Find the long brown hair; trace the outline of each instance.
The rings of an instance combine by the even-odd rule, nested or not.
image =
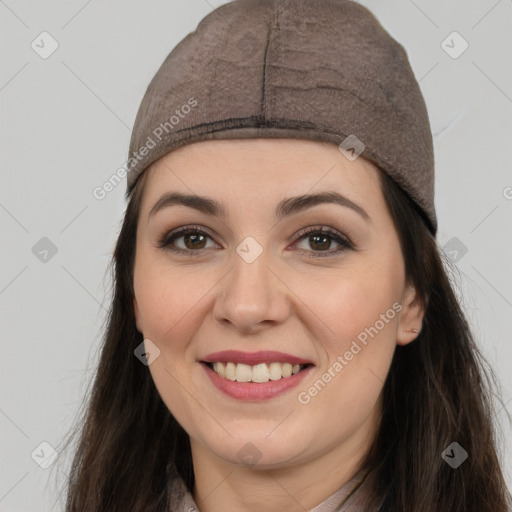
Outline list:
[[[376,475],[375,499],[386,496],[379,512],[509,512],[512,501],[504,480],[497,451],[498,432],[493,419],[498,383],[493,371],[476,345],[467,321],[452,288],[448,274],[450,265],[415,205],[386,173],[380,171],[381,187],[400,239],[407,279],[414,284],[425,307],[423,326],[418,338],[408,345],[397,347],[383,390],[383,409],[381,427],[361,465]],[[137,226],[142,196],[148,172],[140,177],[130,197],[111,263],[113,295],[100,357],[92,389],[60,451],[67,448],[77,437],[71,468],[66,478],[66,512],[168,512],[169,482],[178,476],[183,479],[189,491],[193,490],[194,476],[188,435],[173,417],[161,399],[147,367],[134,356],[134,350],[144,339],[136,328],[133,307],[133,277]],[[452,468],[440,455],[454,441],[468,453],[468,457],[458,468]]]

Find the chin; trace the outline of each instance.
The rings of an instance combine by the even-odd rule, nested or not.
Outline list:
[[[300,462],[307,457],[303,445],[311,449],[311,441],[301,440],[295,436],[283,431],[286,438],[277,435],[272,438],[262,436],[260,433],[255,433],[252,437],[249,430],[245,430],[243,435],[233,438],[226,435],[221,444],[218,439],[203,439],[202,444],[208,446],[213,454],[231,464],[264,470],[290,466]]]

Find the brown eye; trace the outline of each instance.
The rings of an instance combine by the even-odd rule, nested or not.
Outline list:
[[[305,249],[309,252],[318,253],[309,255],[311,257],[318,257],[331,256],[355,247],[353,245],[348,239],[348,238],[329,227],[312,227],[304,230],[299,233],[298,242],[303,242],[304,240],[311,249],[312,250]],[[339,245],[340,247],[334,250],[329,251],[333,241]]]
[[[309,235],[308,240],[311,247],[315,250],[321,250],[321,251],[329,249],[332,241],[332,238],[328,235]]]
[[[164,236],[163,239],[159,242],[158,247],[173,252],[191,255],[196,255],[201,251],[208,248],[207,245],[207,240],[212,238],[209,233],[201,229],[189,227],[179,229]]]
[[[194,233],[186,233],[188,234],[181,235],[180,238],[182,237],[184,241],[184,245],[189,249],[195,250],[196,249],[200,249],[204,248],[205,242],[206,237],[202,234]]]

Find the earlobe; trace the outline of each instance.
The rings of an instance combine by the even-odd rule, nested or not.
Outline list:
[[[402,346],[410,343],[416,339],[421,331],[424,314],[424,309],[422,301],[415,289],[411,284],[406,291],[402,309],[399,316],[397,338],[397,344]]]

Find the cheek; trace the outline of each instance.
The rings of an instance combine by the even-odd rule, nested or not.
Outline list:
[[[338,277],[331,277],[320,286],[318,282],[304,284],[303,293],[307,303],[317,315],[317,322],[324,324],[330,342],[327,348],[330,353],[344,351],[345,347],[350,345],[351,340],[359,339],[364,342],[365,334],[377,323],[377,331],[384,336],[389,335],[397,321],[397,314],[396,309],[401,309],[397,302],[400,295],[400,280],[390,268],[383,270],[376,268],[372,271],[371,267],[365,266],[360,272],[353,268],[345,273],[340,272]]]
[[[187,432],[197,435],[197,419],[205,412],[201,407],[201,391],[196,388],[193,373],[198,371],[197,364],[189,347],[192,334],[198,323],[205,313],[204,309],[207,299],[206,293],[211,286],[207,288],[205,283],[190,286],[197,281],[192,273],[178,271],[156,261],[145,261],[141,258],[136,267],[134,285],[144,337],[148,338],[158,346],[160,354],[149,367],[153,381],[163,401]]]
[[[134,279],[134,286],[139,312],[139,318],[144,331],[144,336],[151,339],[169,350],[178,350],[179,346],[180,335],[201,308],[201,299],[206,300],[205,294],[208,289],[196,278],[191,270],[183,269],[173,269],[168,265],[160,265],[158,260],[150,262],[141,258],[136,267]],[[169,342],[176,339],[175,343]]]
[[[337,283],[331,279],[329,286],[321,288],[311,287],[307,293],[308,300],[307,304],[316,314],[310,326],[315,332],[315,337],[322,342],[317,345],[321,348],[321,372],[313,385],[314,389],[304,389],[308,396],[304,397],[306,402],[311,396],[312,408],[319,407],[319,413],[326,403],[339,405],[332,408],[332,415],[339,415],[340,421],[357,424],[373,408],[385,381],[396,345],[396,335],[398,316],[401,306],[398,301],[400,280],[399,275],[391,269],[373,268],[365,266],[364,271],[357,272],[353,269],[339,276]]]

